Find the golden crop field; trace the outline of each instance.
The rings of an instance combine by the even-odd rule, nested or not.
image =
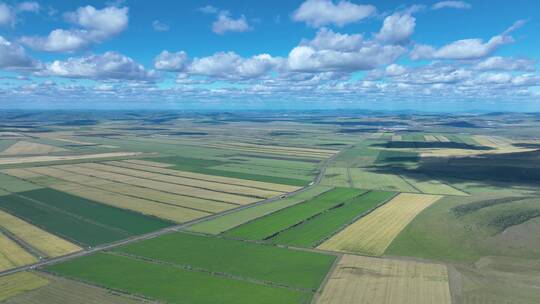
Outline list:
[[[136,198],[88,187],[66,183],[61,185],[52,185],[51,188],[85,198],[123,209],[127,209],[149,215],[151,215],[181,223],[212,214],[210,213],[194,210],[178,206],[169,205]]]
[[[152,165],[142,165],[129,163],[126,159],[126,161],[116,161],[104,162],[107,164],[151,172],[159,173],[184,177],[194,179],[209,181],[226,184],[237,185],[266,190],[281,192],[291,192],[299,189],[299,187],[279,184],[256,181],[241,179],[218,176],[189,172],[157,167]]]
[[[58,237],[43,230],[12,215],[0,210],[0,226],[9,231],[19,239],[27,243],[34,248],[50,257],[60,256],[81,250],[78,246]]]
[[[295,152],[299,152],[314,153],[331,155],[336,153],[340,150],[322,149],[305,148],[297,147],[280,146],[272,145],[262,145],[246,143],[235,142],[233,143],[229,143],[229,145],[239,146],[244,147],[249,147],[266,149],[279,150]]]
[[[432,135],[424,135],[424,137],[425,141],[432,142],[437,142],[439,141],[436,136]]]
[[[49,145],[42,144],[24,141],[19,141],[8,148],[1,152],[0,155],[7,155],[5,156],[14,155],[32,155],[47,154],[57,152],[67,151],[66,149]]]
[[[402,136],[400,135],[392,135],[391,140],[394,141],[400,141],[402,140]]]
[[[91,164],[81,164],[74,167],[71,167],[70,172],[76,172],[84,174],[77,178],[82,178],[86,175],[115,182],[119,182],[136,186],[182,195],[187,195],[202,198],[204,199],[217,200],[229,203],[246,204],[252,203],[258,200],[257,198],[249,197],[210,190],[163,182],[115,173],[101,171]],[[68,181],[79,182],[78,180],[72,180],[74,179]]]
[[[29,163],[50,162],[57,161],[74,160],[93,159],[106,158],[121,157],[136,156],[142,153],[138,152],[111,152],[109,153],[102,153],[79,155],[74,155],[56,156],[48,155],[40,156],[18,157],[12,157],[0,158],[0,165]]]
[[[442,135],[436,135],[436,139],[437,137],[438,141],[443,142],[450,142],[450,140],[446,137]]]
[[[28,272],[20,272],[2,277],[0,277],[0,302],[10,298],[22,293],[36,289],[47,285],[49,281],[42,277],[32,273]]]
[[[267,198],[279,195],[281,192],[272,191],[246,187],[245,186],[233,185],[193,179],[178,176],[155,173],[133,169],[100,164],[83,164],[80,166],[66,165],[57,167],[67,169],[71,168],[76,170],[76,171],[84,174],[85,170],[79,167],[96,169],[102,171],[116,173],[129,176],[145,178],[160,181],[201,188],[233,194],[255,196],[259,198]]]
[[[37,262],[36,258],[26,251],[16,243],[0,232],[0,271],[1,271],[21,266],[31,264]]]
[[[412,221],[417,214],[441,198],[439,195],[433,195],[406,193],[401,193],[384,205],[378,208],[366,216],[361,218],[319,246],[320,249],[336,251],[361,253],[376,256],[382,255],[390,244],[403,228]]]
[[[320,304],[372,304],[376,303],[393,304],[450,304],[451,300],[447,269],[444,265],[424,263],[413,261],[405,261],[348,255],[344,255],[339,261],[328,281],[318,302]]]

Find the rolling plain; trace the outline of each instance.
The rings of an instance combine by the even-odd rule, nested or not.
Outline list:
[[[318,112],[308,113],[216,113],[166,112],[129,113],[81,112],[74,121],[72,113],[0,112],[0,304],[116,303],[439,303],[540,303],[540,250],[540,137],[540,124],[535,114],[420,115],[379,112]]]

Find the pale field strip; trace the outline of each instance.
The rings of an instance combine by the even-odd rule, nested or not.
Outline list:
[[[98,145],[95,143],[93,143],[76,140],[68,138],[56,137],[49,137],[50,139],[58,141],[65,142],[78,145]]]
[[[0,271],[8,270],[9,269],[30,264],[37,262],[37,258],[32,255],[26,251],[16,243],[5,235],[0,232]]]
[[[10,214],[0,210],[0,226],[12,233],[17,238],[50,257],[55,257],[64,255],[81,250],[80,247],[45,231]]]
[[[443,142],[450,142],[450,140],[446,137],[442,135],[435,135],[435,137],[436,137],[438,141]]]
[[[473,135],[471,138],[480,144],[480,145],[485,146],[492,148],[492,150],[480,150],[458,149],[436,149],[422,150],[421,157],[427,157],[431,156],[436,157],[469,156],[477,155],[494,154],[498,154],[515,153],[535,151],[537,149],[533,148],[519,147],[513,146],[511,141],[506,139],[491,136],[477,135]]]
[[[82,187],[74,187],[74,185],[52,185],[51,188],[57,190],[98,202],[116,207],[118,208],[132,210],[144,214],[158,217],[180,223],[207,216],[211,214],[186,208],[159,203],[152,202],[147,200],[139,199],[102,190],[94,188]]]
[[[433,135],[424,135],[424,140],[428,142],[437,142],[439,141],[437,137]]]
[[[83,186],[96,188],[107,191],[156,202],[164,203],[206,212],[214,213],[223,211],[238,207],[240,205],[218,201],[207,200],[199,198],[169,193],[147,188],[125,184],[118,182],[114,182],[94,177],[86,176],[82,174],[64,172],[57,168],[48,167],[46,168],[40,168],[14,169],[9,172],[15,172],[27,170],[37,170],[43,174],[37,176],[51,176],[60,182],[50,182],[46,186],[58,185],[63,183],[65,187],[70,187],[64,181],[73,183],[73,187],[76,188]],[[80,169],[78,172],[82,172]]]
[[[216,183],[207,181],[196,180],[178,176],[160,174],[128,168],[123,168],[109,165],[99,164],[88,164],[84,166],[90,168],[102,171],[116,173],[129,176],[145,178],[160,181],[188,186],[210,190],[245,196],[254,196],[261,199],[268,198],[282,194],[279,192],[256,189],[243,186],[233,185],[228,185],[220,183]]]
[[[19,272],[6,276],[0,277],[0,302],[20,294],[45,286],[49,284],[48,280],[32,273],[28,272]]]
[[[402,136],[400,135],[392,135],[392,136],[391,140],[394,141],[400,141],[402,140]]]
[[[316,158],[326,158],[333,155],[335,153],[315,153],[311,152],[295,151],[279,149],[272,149],[255,147],[243,146],[239,146],[228,144],[213,144],[209,143],[204,146],[215,148],[236,150],[239,151],[243,151],[261,153],[273,154],[284,155],[294,157],[300,157],[300,156]]]
[[[29,179],[36,178],[42,176],[41,174],[35,173],[27,170],[15,169],[2,169],[4,170],[0,170],[0,172],[8,175],[22,179]]]
[[[130,195],[125,195],[101,189],[99,187],[104,187],[103,184],[99,186],[94,185],[92,186],[87,183],[80,183],[76,181],[78,175],[74,174],[69,175],[58,169],[47,167],[40,167],[36,168],[28,168],[23,170],[36,170],[45,175],[54,177],[62,181],[58,183],[50,183],[48,187],[75,195],[83,197],[120,208],[133,210],[138,212],[168,219],[175,221],[185,221],[186,218],[191,219],[209,215],[213,212],[196,209],[187,207],[178,203],[173,205],[159,202],[152,200],[138,198]],[[166,212],[172,212],[169,216]],[[96,192],[92,195],[92,191]]]
[[[164,168],[173,167],[174,165],[172,164],[156,162],[143,160],[137,159],[132,159],[130,160],[124,160],[124,162],[126,162],[141,165],[151,166]]]
[[[317,303],[322,304],[431,304],[450,304],[451,300],[448,273],[445,265],[425,263],[413,261],[398,260],[375,258],[351,255],[343,255],[329,278]]]
[[[442,197],[438,195],[417,194],[411,193],[401,193],[382,206],[358,220],[320,245],[319,249],[334,251],[359,253],[376,256],[381,256],[395,238],[419,213]]]
[[[13,155],[28,155],[47,154],[57,152],[69,151],[66,149],[49,145],[30,142],[24,141],[19,141],[8,148],[1,152],[0,155],[10,156]]]
[[[200,198],[239,204],[249,204],[261,200],[256,198],[231,194],[199,188],[192,187],[169,183],[119,174],[106,172],[94,169],[86,164],[81,164],[78,170],[83,170],[78,172],[95,177],[117,181],[132,185],[144,187],[171,193],[182,195],[183,194]]]
[[[39,276],[49,281],[48,285],[42,286],[37,286],[40,288],[32,288],[13,296],[1,303],[4,304],[93,304],[146,304],[155,302],[140,298],[133,295],[125,295],[118,292],[112,292],[109,290],[84,283],[55,276],[39,273]],[[6,276],[9,278],[12,276]]]
[[[52,162],[59,161],[80,160],[93,159],[108,158],[119,157],[127,157],[136,156],[142,154],[139,152],[110,152],[106,153],[100,153],[92,154],[76,155],[54,156],[50,155],[40,156],[18,157],[0,158],[0,165],[16,164],[29,163]]]
[[[325,149],[302,148],[302,147],[279,146],[275,145],[267,145],[253,144],[236,142],[234,143],[228,143],[228,145],[232,145],[236,146],[247,147],[261,148],[265,149],[280,150],[295,152],[305,152],[332,155],[339,152],[339,150]]]
[[[104,163],[111,165],[135,169],[139,170],[178,176],[187,178],[213,182],[227,184],[236,185],[278,192],[293,192],[301,187],[287,185],[264,182],[233,178],[210,175],[203,174],[164,168],[151,165],[140,165],[129,163],[126,161],[111,161]]]

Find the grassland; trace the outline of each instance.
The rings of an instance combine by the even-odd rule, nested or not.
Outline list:
[[[187,229],[191,231],[212,234],[218,234],[255,219],[277,211],[303,202],[322,193],[331,189],[330,187],[318,186],[302,192],[289,197],[272,202],[255,206],[250,208],[244,209],[193,225]]]
[[[5,212],[0,211],[0,227],[8,231],[18,238],[49,257],[54,257],[67,254],[81,250],[80,247],[58,237],[47,232],[24,221]]]
[[[91,304],[137,304],[146,303],[150,301],[131,295],[126,295],[93,286],[79,282],[62,278],[57,276],[50,275],[40,272],[38,276],[50,281],[47,285],[34,289],[25,291],[2,302],[4,304],[61,304],[68,303]]]
[[[175,233],[136,243],[113,250],[135,256],[190,267],[196,269],[204,269],[213,273],[225,273],[238,277],[273,283],[277,285],[282,285],[300,289],[311,290],[317,289],[334,260],[333,256],[301,251],[292,250],[240,241],[181,233]]]
[[[39,276],[29,272],[19,272],[11,275],[0,277],[0,302],[15,296],[19,294],[33,290],[47,285],[49,281]]]
[[[37,261],[37,258],[33,256],[4,234],[0,232],[0,271],[6,270],[20,266],[31,264]]]
[[[343,203],[343,205],[329,210],[299,225],[290,228],[281,232],[276,236],[268,240],[274,243],[305,247],[314,247],[318,245],[333,234],[346,226],[359,216],[383,203],[395,194],[391,192],[377,191],[371,191]]]
[[[270,286],[247,281],[232,279],[225,276],[212,275],[206,272],[193,271],[171,266],[147,262],[130,258],[106,254],[96,254],[67,262],[47,267],[46,270],[69,277],[75,278],[104,287],[144,296],[149,298],[172,303],[247,303],[308,303],[311,296],[308,292],[303,292],[289,289]]]
[[[412,261],[404,261],[348,255],[344,255],[331,275],[318,302],[322,304],[361,304],[376,303],[399,304],[405,303],[424,304],[436,303],[441,304],[451,304],[451,300],[448,276],[446,266]]]
[[[225,232],[224,235],[231,237],[256,240],[263,240],[269,238],[282,231],[290,227],[298,224],[308,219],[334,207],[363,193],[364,191],[356,189],[344,188],[336,188],[336,189],[326,192],[307,201],[275,212],[242,225]]]
[[[420,194],[413,194],[401,193],[383,206],[357,221],[319,246],[320,249],[362,253],[377,256],[382,255],[394,239],[399,233],[403,229],[422,211],[441,198],[440,196]]]

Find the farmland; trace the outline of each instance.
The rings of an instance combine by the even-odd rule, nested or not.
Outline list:
[[[57,113],[46,119],[40,115],[6,121],[0,141],[0,167],[0,295],[2,304],[119,303],[326,303],[538,303],[540,212],[538,205],[539,140],[530,134],[540,131],[535,116],[474,116],[476,128],[462,122],[470,118],[429,115],[358,114],[284,115],[264,113],[255,114],[119,113],[83,113],[82,126]],[[524,131],[511,127],[517,120]]]
[[[383,206],[352,224],[348,227],[319,246],[321,249],[342,251],[349,252],[357,252],[377,256],[382,255],[393,240],[407,225],[417,215],[423,210],[441,198],[440,196],[402,193],[391,200]]]
[[[381,303],[432,303],[451,304],[448,275],[446,267],[442,265],[422,263],[411,261],[404,261],[348,255],[344,255],[340,260],[336,268],[332,274],[318,303],[354,304]]]

